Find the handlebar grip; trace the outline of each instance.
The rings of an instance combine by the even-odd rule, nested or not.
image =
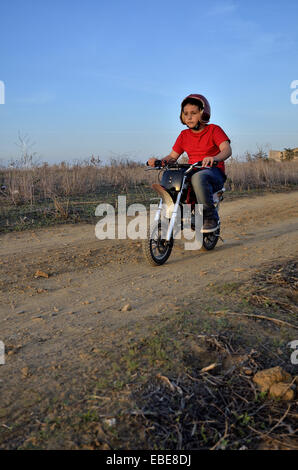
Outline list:
[[[216,160],[214,160],[211,167],[216,166],[217,166],[219,162]],[[202,161],[198,161],[198,162],[194,164],[198,166],[198,167],[202,167]]]
[[[154,167],[158,168],[161,167],[165,166],[164,161],[165,160],[162,160],[156,159],[154,163]],[[146,166],[149,166],[148,161],[146,162]]]
[[[160,160],[156,160],[155,163],[155,167],[164,167],[169,164],[168,163],[165,159],[164,159]]]

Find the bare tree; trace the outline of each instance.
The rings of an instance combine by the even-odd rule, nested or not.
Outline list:
[[[12,162],[9,164],[13,167],[22,168],[31,168],[38,164],[37,156],[37,152],[32,152],[32,149],[36,143],[31,141],[30,137],[27,135],[22,135],[19,130],[18,135],[18,140],[15,144],[21,149],[21,155],[20,159]]]
[[[252,155],[252,159],[255,160],[267,160],[268,158],[268,154],[264,149],[262,146],[257,145],[257,147],[258,151],[253,154]]]

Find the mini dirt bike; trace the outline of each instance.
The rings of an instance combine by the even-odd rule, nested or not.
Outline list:
[[[151,265],[155,266],[164,264],[168,259],[171,253],[174,243],[174,233],[178,212],[182,210],[182,204],[189,204],[191,209],[191,230],[195,231],[195,223],[194,225],[196,197],[191,184],[191,177],[195,171],[204,171],[200,162],[193,164],[182,164],[176,163],[163,166],[161,161],[157,160],[154,167],[148,167],[148,170],[162,170],[163,172],[160,184],[152,184],[152,187],[160,197],[159,205],[155,215],[153,227],[149,227],[146,239],[142,240],[142,247],[145,258]],[[218,216],[218,227],[215,232],[203,233],[202,248],[207,251],[214,249],[220,237],[220,220]],[[213,194],[214,205],[218,214],[219,203],[223,200],[224,186],[220,190]],[[184,218],[180,219],[180,229],[183,229]],[[166,214],[162,218],[162,209],[166,206]],[[214,161],[213,166],[218,164]]]

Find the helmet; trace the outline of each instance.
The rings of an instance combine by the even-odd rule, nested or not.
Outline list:
[[[208,101],[203,95],[197,94],[190,94],[182,101],[181,106],[180,119],[183,124],[185,124],[183,121],[183,108],[187,102],[189,100],[193,100],[198,101],[198,104],[203,108],[203,112],[201,117],[200,120],[201,123],[206,124],[208,123],[210,119],[211,113],[210,105]]]

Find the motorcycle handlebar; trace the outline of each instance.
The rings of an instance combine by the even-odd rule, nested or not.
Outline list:
[[[157,160],[159,159],[155,160],[154,167],[151,168],[158,168],[158,169],[167,167],[168,168],[188,168],[192,166],[195,167],[202,167],[202,161],[197,162],[193,164],[181,164],[174,162],[176,163],[168,163],[164,160]],[[206,168],[215,167],[218,165],[218,161],[215,160],[211,166],[206,167]],[[146,166],[149,166],[148,163],[149,162],[146,162]]]

